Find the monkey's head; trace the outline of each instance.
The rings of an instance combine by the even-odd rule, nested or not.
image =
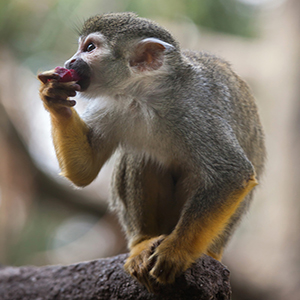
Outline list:
[[[130,83],[134,82],[136,78],[158,78],[163,72],[169,59],[175,59],[179,52],[179,46],[168,31],[149,20],[139,17],[132,13],[112,13],[92,17],[85,22],[80,34],[78,51],[65,64],[65,68],[75,69],[82,79],[78,82],[81,87],[82,92],[88,97],[93,97],[106,94],[110,95],[124,92]]]

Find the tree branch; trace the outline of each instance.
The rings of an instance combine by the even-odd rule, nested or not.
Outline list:
[[[177,279],[174,285],[164,286],[158,287],[156,295],[148,293],[145,287],[142,286],[124,271],[123,266],[128,254],[123,254],[110,258],[80,263],[67,266],[25,267],[4,267],[0,268],[0,299],[5,300],[54,300],[70,299],[74,300],[119,299],[162,299],[166,300],[187,299],[191,300],[195,299],[200,300],[230,300],[231,292],[229,281],[229,276],[230,272],[220,263],[209,256],[205,256],[198,260],[196,264]]]

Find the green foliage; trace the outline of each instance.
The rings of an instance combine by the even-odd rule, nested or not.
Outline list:
[[[198,25],[206,27],[212,30],[249,37],[253,37],[256,33],[254,24],[257,11],[250,7],[236,0],[163,0],[127,0],[127,10],[137,12],[139,15],[147,17],[156,16],[160,16],[175,20],[188,18],[193,22]]]
[[[152,18],[162,17],[175,21],[189,20],[200,26],[204,26],[212,30],[250,37],[255,35],[255,11],[237,0],[116,0],[108,2],[104,0],[90,0],[86,1],[80,0],[46,0],[41,3],[33,0],[0,0],[0,46],[8,48],[35,73],[39,70],[62,64],[66,57],[70,56],[76,48],[77,38],[76,25],[80,27],[84,19],[94,14],[100,14],[111,11],[135,11],[141,16]]]
[[[67,0],[45,1],[49,3],[38,4],[34,1],[0,0],[0,45],[10,49],[16,56],[22,60],[26,59],[32,55],[37,54],[42,56],[40,60],[38,56],[34,57],[38,61],[42,61],[46,62],[53,59],[53,55],[63,52],[63,48],[66,42],[70,43],[70,40],[66,39],[66,30],[70,29],[74,25],[73,21],[69,22],[72,17],[72,13],[82,0]],[[76,41],[76,35],[74,32],[74,37],[73,42]],[[47,57],[49,53],[53,54]]]
[[[161,17],[175,20],[189,19],[197,25],[201,25],[213,30],[234,34],[250,37],[255,35],[255,21],[256,11],[252,8],[236,0],[118,0],[107,2],[104,0],[93,1],[73,0],[58,0],[52,1],[48,0],[38,5],[36,1],[14,0],[0,0],[0,43],[11,48],[19,58],[26,58],[34,53],[41,53],[44,51],[60,54],[64,50],[66,45],[76,41],[76,19],[82,19],[86,17],[85,13],[90,15],[98,13],[104,13],[108,11],[133,11],[142,16],[153,18]],[[82,13],[82,7],[87,9]],[[70,37],[72,31],[74,36]],[[46,55],[42,59],[47,59]]]

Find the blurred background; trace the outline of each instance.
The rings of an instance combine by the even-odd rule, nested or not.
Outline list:
[[[59,171],[52,143],[49,117],[38,97],[39,82],[36,78],[37,73],[63,64],[77,49],[77,30],[89,16],[106,12],[133,11],[144,17],[152,18],[171,31],[184,48],[209,51],[230,61],[233,67],[250,85],[256,97],[266,135],[268,159],[265,175],[255,195],[255,201],[227,249],[223,261],[230,269],[234,300],[300,299],[300,157],[300,1],[295,0],[86,0],[0,0],[0,236],[0,263],[17,266],[24,265],[67,264],[110,256],[127,251],[125,241],[116,217],[107,210],[107,202],[112,161],[107,164],[93,183],[82,190],[76,189],[66,180],[58,175]],[[81,111],[85,108],[79,99],[77,107]]]

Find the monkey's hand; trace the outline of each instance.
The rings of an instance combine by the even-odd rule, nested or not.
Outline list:
[[[160,236],[149,239],[145,240],[139,243],[132,247],[129,258],[127,260],[124,266],[125,270],[132,276],[134,277],[142,284],[147,288],[149,292],[154,292],[156,284],[155,279],[148,274],[153,266],[148,259],[155,253],[155,250],[161,243],[164,240],[165,236]]]
[[[172,236],[166,236],[161,236],[142,241],[136,245],[131,249],[130,256],[127,260],[124,266],[125,270],[132,276],[136,278],[139,282],[146,286],[149,292],[154,292],[159,284],[170,284],[174,282],[177,277],[190,267],[197,257],[185,250],[185,245],[177,245],[176,241],[172,241]]]
[[[68,97],[72,97],[76,96],[76,92],[80,90],[80,85],[73,81],[67,82],[61,81],[61,77],[55,70],[51,70],[42,73],[37,76],[41,82],[40,92],[40,96],[43,102],[45,107],[50,113],[61,116],[66,117],[70,117],[73,111],[69,108],[76,104],[76,100],[69,100]]]
[[[188,245],[178,245],[178,242],[172,240],[172,235],[165,238],[160,245],[156,248],[154,252],[149,258],[148,263],[151,267],[150,276],[156,279],[156,281],[162,284],[170,284],[174,282],[176,277],[177,277],[189,268],[196,259],[198,257],[187,251],[188,247],[185,247]]]

